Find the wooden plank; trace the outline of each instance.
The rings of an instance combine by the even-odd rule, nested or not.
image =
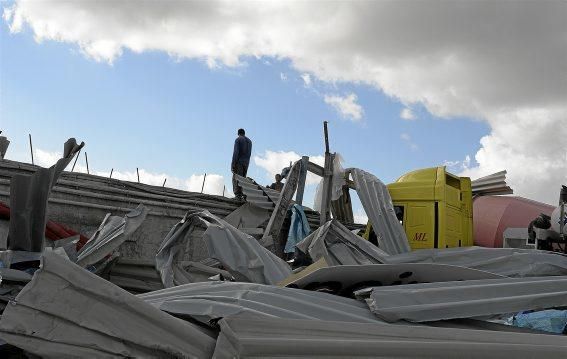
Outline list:
[[[301,169],[301,161],[297,161],[293,166],[288,176],[274,210],[271,216],[263,236],[262,239],[264,243],[269,243],[270,239],[273,241],[276,255],[283,257],[283,247],[280,242],[280,234],[282,226],[287,214],[287,211],[290,205],[297,186]]]

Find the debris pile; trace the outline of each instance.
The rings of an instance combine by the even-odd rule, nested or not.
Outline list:
[[[85,244],[77,234],[51,243],[45,236],[49,192],[64,168],[81,146],[72,139],[67,143],[64,157],[52,168],[14,176],[10,189],[10,226],[7,247],[0,252],[0,310],[0,354],[4,357],[29,357],[36,355],[46,358],[103,357],[177,358],[316,357],[433,357],[437,358],[476,357],[480,358],[523,357],[566,358],[567,345],[567,255],[530,249],[468,247],[412,250],[385,186],[378,178],[360,169],[346,169],[354,180],[335,181],[326,177],[319,225],[313,226],[317,217],[291,197],[301,186],[306,169],[333,174],[332,168],[320,171],[304,158],[291,166],[283,190],[276,195],[249,179],[237,179],[250,200],[225,213],[214,212],[195,201],[161,239],[151,258],[123,257],[123,249],[139,245],[145,222],[150,221],[151,205],[139,204],[123,215],[107,214]],[[377,246],[354,232],[362,227],[344,221],[349,213],[338,208],[347,201],[332,196],[350,186],[356,189],[377,237]],[[331,217],[329,210],[344,214]],[[338,182],[341,188],[330,190]],[[332,166],[332,157],[325,164]]]

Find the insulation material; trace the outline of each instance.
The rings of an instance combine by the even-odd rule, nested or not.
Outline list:
[[[73,137],[64,144],[63,158],[59,159],[56,164],[49,168],[39,168],[36,172],[31,175],[21,174],[14,174],[11,179],[10,186],[10,195],[11,217],[8,238],[8,249],[15,250],[38,252],[42,251],[44,247],[44,234],[46,227],[46,221],[47,201],[52,188],[55,184],[61,173],[70,162],[75,154],[84,146],[83,142],[79,145]]]
[[[351,232],[349,229],[336,220],[331,220],[320,227],[298,244],[296,246],[301,252],[309,254],[314,262],[323,257],[329,266],[344,265],[367,264],[375,264],[384,263],[385,258],[389,256],[383,251],[369,242]]]
[[[359,198],[376,234],[379,247],[387,253],[392,255],[409,252],[410,246],[403,228],[396,216],[391,198],[387,188],[377,177],[360,169],[351,169],[352,176]]]
[[[242,358],[247,357],[312,358],[316,357],[323,358],[464,358],[564,358],[567,351],[567,337],[546,335],[472,330],[409,326],[395,326],[355,323],[284,319],[280,318],[252,318],[243,314],[223,319],[219,322],[221,330],[214,353],[214,358]]]
[[[424,249],[387,257],[384,262],[392,264],[399,263],[431,263],[457,265],[511,277],[523,277],[567,275],[567,256],[547,251],[505,248],[462,247],[464,248]]]
[[[97,263],[115,250],[135,232],[141,226],[147,215],[148,209],[140,203],[135,209],[128,213],[123,217],[107,215],[95,233],[77,254],[77,264],[84,267]]]
[[[143,300],[161,310],[180,317],[189,317],[204,323],[209,323],[228,316],[245,313],[255,317],[270,317],[334,321],[373,323],[383,322],[372,314],[364,302],[323,293],[296,289],[250,283],[228,282],[204,282],[190,284],[139,295]]]
[[[421,322],[460,318],[467,318],[532,310],[544,309],[562,306],[567,306],[567,277],[538,277],[536,278],[509,278],[418,284],[384,287],[375,287],[367,301],[372,311],[381,318],[389,322],[404,320],[414,322]]]
[[[185,322],[157,309],[131,294],[53,253],[45,253],[42,259],[42,268],[36,272],[32,281],[19,293],[14,302],[7,306],[0,321],[0,337],[8,343],[45,358],[66,358],[87,357],[91,358],[114,357],[159,357],[182,358],[209,358],[215,345],[215,339],[202,329],[192,324]]]

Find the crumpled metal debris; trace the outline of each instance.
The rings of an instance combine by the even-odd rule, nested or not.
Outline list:
[[[265,358],[269,357],[306,358],[322,357],[345,358],[413,358],[417,357],[436,358],[535,358],[564,358],[567,351],[567,337],[559,336],[489,331],[410,326],[395,326],[387,325],[274,318],[254,318],[247,315],[236,315],[222,319],[219,323],[221,329],[214,352],[214,358]]]
[[[140,203],[135,209],[128,213],[123,217],[115,216],[111,216],[110,213],[107,214],[97,230],[85,245],[77,252],[77,264],[84,267],[94,264],[102,260],[120,246],[130,236],[139,228],[147,216],[148,209]]]
[[[367,264],[376,264],[383,263],[389,255],[371,243],[356,235],[338,221],[333,219],[317,229],[302,241],[295,246],[303,253],[308,253],[314,262],[323,257],[329,266],[344,265]]]
[[[460,318],[467,318],[516,312],[523,310],[533,310],[567,306],[567,277],[550,276],[531,278],[509,278],[474,280],[405,285],[373,288],[370,297],[367,301],[372,311],[381,318],[389,322],[404,320],[414,322],[421,322]]]
[[[360,169],[355,168],[350,170],[359,198],[376,234],[379,247],[385,252],[392,255],[409,252],[411,249],[404,230],[396,216],[391,198],[387,188],[377,177]]]
[[[203,235],[210,257],[218,260],[233,277],[239,281],[267,284],[275,284],[291,274],[291,269],[287,263],[260,245],[256,239],[240,231],[221,219],[207,211],[199,210],[189,210],[182,221],[175,225],[165,238],[156,255],[156,268],[160,273],[164,286],[171,287],[175,285],[188,283],[184,268],[180,267],[180,262],[191,233],[197,225],[203,226],[207,228]]]
[[[70,138],[64,145],[63,158],[59,159],[56,164],[47,169],[39,167],[36,172],[31,175],[21,174],[14,174],[11,179],[10,186],[10,199],[11,215],[9,232],[8,237],[8,249],[35,252],[42,252],[44,245],[44,236],[46,221],[47,200],[52,189],[61,173],[70,162],[75,154],[84,146],[84,141],[79,145],[74,138]]]
[[[61,257],[53,253],[44,253],[42,260],[42,268],[37,271],[33,279],[6,308],[0,321],[0,337],[8,343],[45,358],[68,358],[87,357],[91,358],[114,357],[160,357],[183,358],[205,358],[211,356],[216,340],[209,335],[208,331],[158,310],[144,301]]]
[[[203,282],[189,284],[139,295],[138,296],[159,309],[182,318],[188,317],[206,324],[231,315],[246,313],[256,317],[271,317],[318,320],[375,323],[383,322],[372,314],[363,302],[324,293],[259,284],[235,282]]]

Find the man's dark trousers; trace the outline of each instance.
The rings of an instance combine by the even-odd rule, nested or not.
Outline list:
[[[246,177],[247,173],[248,165],[237,163],[234,170],[234,173],[243,177]],[[233,174],[233,190],[234,194],[238,197],[243,195],[242,188],[243,187],[238,186],[237,181],[235,176]]]

